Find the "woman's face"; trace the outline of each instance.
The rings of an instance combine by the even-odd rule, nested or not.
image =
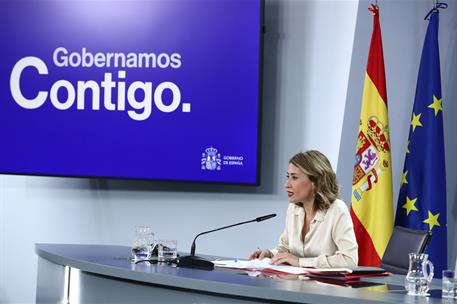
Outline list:
[[[286,190],[288,195],[289,202],[298,203],[303,203],[310,200],[312,201],[314,196],[314,189],[315,185],[304,172],[294,165],[289,163],[287,174],[287,179],[285,185]]]

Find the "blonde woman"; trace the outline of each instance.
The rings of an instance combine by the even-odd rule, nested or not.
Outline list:
[[[286,219],[285,228],[279,239],[279,243],[275,249],[269,250],[257,250],[251,253],[250,259],[271,257],[270,264],[288,264],[293,266],[325,268],[332,267],[352,267],[358,264],[358,248],[351,218],[347,206],[339,197],[339,188],[335,174],[328,159],[320,151],[308,151],[294,155],[289,162],[285,186],[289,202]]]

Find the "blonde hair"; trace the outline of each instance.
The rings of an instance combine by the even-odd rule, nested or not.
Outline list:
[[[319,210],[323,211],[329,208],[332,203],[339,197],[339,187],[336,176],[329,161],[325,155],[318,151],[314,150],[310,150],[308,151],[298,153],[291,158],[289,162],[303,171],[314,184],[315,185],[314,202],[314,207],[316,211]]]

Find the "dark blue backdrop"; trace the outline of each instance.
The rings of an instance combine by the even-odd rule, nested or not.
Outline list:
[[[237,183],[256,183],[258,162],[259,74],[261,43],[261,4],[259,0],[69,1],[11,1],[0,1],[0,172],[7,173],[132,178]],[[66,80],[77,88],[77,82],[93,80],[100,85],[106,73],[112,73],[113,81],[118,81],[118,71],[126,71],[126,88],[134,81],[152,82],[152,96],[158,84],[168,81],[176,84],[181,93],[181,104],[175,111],[168,113],[160,111],[153,102],[151,115],[145,120],[133,120],[126,112],[134,110],[126,100],[126,111],[105,109],[103,102],[104,95],[101,87],[100,110],[92,110],[90,99],[86,100],[85,109],[77,109],[76,102],[66,110],[59,110],[51,103],[49,95],[41,108],[25,109],[15,101],[10,89],[11,72],[18,61],[27,56],[37,57],[46,63],[48,75],[40,75],[36,69],[31,67],[24,69],[20,79],[20,89],[25,98],[34,99],[40,91],[48,92],[57,80]],[[77,67],[57,67],[53,60],[53,53],[60,46],[71,52],[81,53],[82,47],[93,53],[131,53],[180,54],[181,66],[177,68]],[[163,96],[164,104],[170,104],[172,94],[166,89]],[[59,101],[65,101],[67,97],[66,89],[58,90]],[[190,103],[191,112],[183,112],[182,103]],[[113,104],[117,104],[117,84],[113,91]],[[145,94],[137,91],[135,95],[140,101]],[[92,95],[86,93],[86,99]]]

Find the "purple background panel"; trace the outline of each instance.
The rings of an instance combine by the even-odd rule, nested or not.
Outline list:
[[[261,4],[259,0],[237,0],[91,1],[0,1],[0,173],[127,178],[187,181],[241,183],[257,184],[259,120],[259,80],[261,41]],[[125,111],[106,109],[103,103],[104,93],[101,87],[99,110],[92,110],[92,96],[86,92],[85,110],[77,109],[76,102],[67,110],[59,110],[51,103],[49,95],[43,105],[36,109],[24,109],[15,102],[10,89],[11,72],[18,61],[27,56],[36,57],[44,61],[48,69],[48,75],[40,75],[34,67],[25,68],[20,79],[20,88],[26,98],[32,99],[41,91],[49,92],[53,84],[60,80],[67,80],[76,88],[78,81],[94,81],[100,85],[106,73],[111,73],[114,82],[124,81],[127,88],[136,81],[152,83],[152,96],[158,85],[164,82],[172,82],[180,89],[182,104],[175,111],[168,113],[160,111],[152,100],[152,111],[148,118],[140,121],[132,119],[127,112],[134,110],[126,100]],[[131,53],[180,54],[181,67],[177,68],[89,67],[57,67],[53,60],[53,53],[59,47],[81,54],[83,48],[92,53]],[[202,161],[206,148],[217,148],[220,170],[202,170]],[[229,156],[242,157],[242,165],[224,163],[223,158]],[[169,89],[162,94],[165,106],[171,103],[172,95]],[[64,101],[67,97],[66,89],[59,89],[58,94],[59,100]],[[112,95],[112,104],[118,103],[117,83]],[[182,103],[190,103],[191,112],[183,112]],[[125,79],[118,79],[118,71],[126,71]],[[138,90],[135,95],[140,101],[145,95]]]

